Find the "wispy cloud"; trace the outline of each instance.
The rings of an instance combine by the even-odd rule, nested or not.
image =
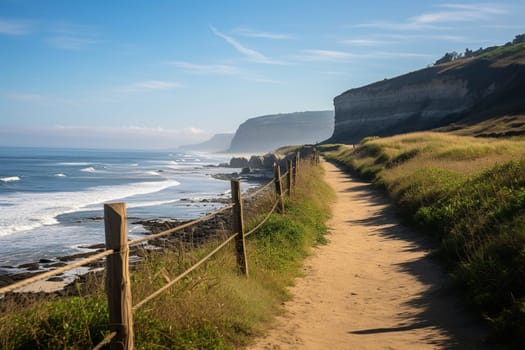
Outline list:
[[[409,52],[374,51],[366,53],[359,53],[359,54],[342,51],[324,50],[303,50],[303,55],[295,55],[296,59],[303,61],[322,62],[339,62],[343,63],[365,59],[369,60],[374,59],[409,58],[433,58],[435,55],[421,53]]]
[[[11,92],[3,95],[5,98],[13,101],[22,102],[26,104],[72,104],[73,102],[72,100],[64,98],[48,95],[36,93],[29,93]]]
[[[27,102],[39,102],[48,101],[50,98],[47,96],[42,95],[38,94],[20,93],[9,93],[5,95],[5,97],[11,100]]]
[[[268,39],[279,40],[287,40],[292,39],[295,37],[294,36],[290,34],[269,32],[257,31],[247,28],[242,27],[234,30],[234,33],[243,36],[248,37]]]
[[[440,10],[425,13],[409,18],[405,21],[401,22],[381,21],[372,21],[367,23],[363,23],[352,26],[357,27],[372,28],[403,31],[408,30],[441,29],[448,29],[442,25],[457,22],[471,22],[492,20],[497,16],[509,13],[509,9],[506,4],[490,3],[479,3],[475,4],[446,4],[436,5]]]
[[[367,38],[350,39],[342,40],[340,43],[355,46],[362,46],[375,47],[395,44],[399,44],[400,42],[415,41],[426,40],[441,41],[461,43],[472,43],[473,40],[465,36],[459,35],[429,34],[425,33],[419,34],[408,34],[402,33],[392,34],[374,34]]]
[[[212,26],[210,28],[215,35],[221,38],[236,49],[239,52],[248,58],[250,61],[258,63],[269,64],[282,64],[282,62],[274,60],[270,58],[255,50],[249,48],[243,45],[233,38],[229,36],[222,33]]]
[[[170,90],[183,87],[183,85],[177,82],[164,81],[154,80],[150,80],[146,81],[137,82],[124,86],[118,87],[115,91],[122,92],[134,92],[152,90]]]
[[[297,56],[298,59],[306,61],[318,61],[339,62],[346,62],[356,57],[356,55],[348,52],[331,50],[325,50],[312,49],[308,50],[303,50],[302,55]]]
[[[370,21],[372,22],[362,23],[350,26],[351,27],[366,28],[381,29],[386,30],[405,31],[412,30],[435,29],[442,29],[444,28],[439,26],[420,23],[412,22],[414,21],[402,22],[380,21]]]
[[[3,19],[0,18],[0,34],[4,35],[17,36],[27,35],[33,32],[35,23],[33,21],[25,20]]]
[[[381,51],[377,51],[366,55],[363,55],[363,57],[372,58],[381,58],[385,59],[394,58],[423,58],[427,59],[436,57],[432,54],[419,53],[413,52],[399,52]]]
[[[458,35],[451,35],[419,34],[385,34],[381,37],[402,41],[417,40],[435,40],[453,42],[472,42],[472,40],[464,36]]]
[[[367,46],[365,47],[381,46],[385,45],[394,44],[398,42],[391,40],[367,39],[369,38],[361,38],[359,39],[350,39],[342,40],[341,43],[350,45],[355,46]]]
[[[59,21],[45,23],[47,35],[44,41],[51,47],[64,50],[78,51],[90,49],[102,42],[99,31],[95,26]]]
[[[60,21],[45,21],[25,20],[0,18],[0,35],[20,36],[34,34],[42,34],[44,42],[48,45],[55,48],[67,50],[85,50],[101,42],[96,27],[91,26]]]
[[[237,67],[232,65],[216,64],[197,64],[188,62],[180,61],[172,61],[167,63],[173,65],[181,69],[186,72],[194,74],[211,75],[236,75],[241,74],[241,70]]]
[[[276,80],[267,78],[257,73],[246,70],[233,65],[215,64],[198,64],[181,61],[172,61],[167,63],[177,67],[190,74],[203,75],[216,75],[235,76],[243,80],[261,83],[270,83],[275,84],[281,82]]]
[[[58,36],[51,37],[46,39],[46,42],[51,46],[55,48],[67,50],[85,50],[100,42],[94,39],[84,37],[70,36],[62,35]]]
[[[466,22],[491,19],[494,15],[500,15],[508,13],[508,11],[505,5],[497,4],[480,3],[476,4],[443,4],[438,6],[448,10],[427,13],[411,18],[411,22],[418,24],[445,23],[454,22]]]

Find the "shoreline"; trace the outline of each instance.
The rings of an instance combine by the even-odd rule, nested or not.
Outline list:
[[[199,223],[195,226],[184,229],[166,237],[149,240],[146,245],[133,247],[130,251],[130,258],[134,257],[140,259],[141,255],[140,250],[152,251],[165,249],[172,250],[176,249],[181,240],[194,246],[198,246],[229,229],[231,225],[231,216],[221,213],[212,219]],[[0,265],[0,287],[4,287],[47,271],[64,266],[72,262],[89,257],[105,250],[104,242],[90,245],[81,245],[76,248],[87,251],[67,255],[41,259],[37,261],[23,263],[16,266]],[[100,260],[80,268],[86,270],[79,273],[67,272],[48,279],[31,284],[0,297],[0,300],[11,294],[52,294],[67,295],[77,282],[95,270],[104,268],[104,262]],[[141,225],[144,229],[143,235],[149,235],[170,229],[193,220],[183,220],[175,218],[149,218],[129,217],[129,224],[136,225]],[[271,175],[268,171],[258,170],[242,173],[235,172],[227,174],[211,174],[212,177],[221,180],[228,181],[232,178],[238,178],[257,185],[246,189],[245,194],[255,191],[271,179]],[[186,201],[194,203],[211,203],[227,205],[231,200],[218,194],[213,198],[193,201],[189,199]],[[92,220],[104,220],[98,217]],[[207,223],[214,219],[214,223]]]

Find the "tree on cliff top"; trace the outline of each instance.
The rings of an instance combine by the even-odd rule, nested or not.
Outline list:
[[[513,44],[517,44],[525,42],[525,33],[523,34],[516,35],[512,43]]]
[[[485,48],[486,49],[481,48],[475,51],[470,49],[466,48],[464,53],[457,53],[456,51],[448,52],[442,57],[435,62],[434,65],[437,65],[465,58],[478,56],[489,51],[499,48],[499,46],[493,46]],[[505,43],[505,46],[512,45],[520,44],[525,42],[525,33],[516,35],[512,42]]]

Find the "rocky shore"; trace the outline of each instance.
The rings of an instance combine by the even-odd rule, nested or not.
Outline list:
[[[174,251],[180,249],[191,250],[213,239],[225,237],[230,231],[231,225],[231,213],[227,211],[217,215],[212,218],[167,236],[148,240],[147,244],[136,246],[130,248],[130,261],[137,263],[143,255],[168,250]],[[91,279],[93,274],[100,274],[106,264],[103,259],[85,266],[78,274],[72,273],[66,273],[50,278],[45,281],[26,287],[15,293],[9,293],[2,299],[24,299],[22,294],[29,293],[33,296],[71,295],[78,294],[78,285],[84,284]],[[83,259],[100,252],[104,251],[105,247],[104,243],[87,246],[78,246],[84,251],[76,254],[61,256],[51,259],[42,259],[38,261],[26,263],[16,266],[0,266],[0,288],[31,277],[43,272],[62,267],[69,263]],[[142,225],[147,232],[145,234],[155,234],[176,227],[189,221],[185,221],[173,218],[159,218],[151,219],[129,218],[130,224]],[[226,180],[237,178],[255,183],[267,183],[273,176],[272,172],[265,169],[249,169],[238,173],[220,174],[212,175],[216,178]],[[200,200],[225,205],[230,203],[230,198],[218,197],[211,199]],[[250,201],[246,201],[245,206],[250,208]],[[257,189],[252,187],[248,193]],[[93,219],[104,220],[98,217]]]
[[[177,250],[182,247],[186,250],[190,250],[216,238],[222,239],[230,232],[231,224],[231,214],[228,210],[209,219],[165,237],[151,239],[144,245],[130,247],[130,261],[135,262],[140,261],[141,257],[152,252],[161,252],[165,250]],[[241,168],[240,172],[211,175],[217,179],[226,180],[236,178],[262,184],[268,183],[273,177],[273,164],[279,164],[284,168],[287,160],[295,158],[296,151],[285,153],[268,153],[264,155],[254,155],[249,158],[239,157],[233,157],[228,164],[221,164],[222,167]],[[0,288],[9,285],[46,271],[64,266],[68,263],[82,259],[103,251],[106,246],[102,243],[94,245],[78,247],[86,251],[71,255],[57,257],[53,259],[45,259],[16,266],[0,266]],[[106,264],[101,260],[90,264],[77,274],[73,273],[66,273],[51,278],[40,284],[24,289],[17,293],[10,293],[4,296],[4,300],[26,293],[46,295],[51,294],[65,295],[78,294],[78,285],[87,282],[92,274],[100,274]],[[172,218],[141,219],[137,218],[128,218],[131,224],[141,225],[148,231],[144,234],[153,234],[176,227],[187,222]],[[303,146],[300,150],[300,154],[303,159],[311,154],[316,146]],[[213,199],[204,201],[225,204],[230,203],[230,198],[218,197]],[[248,211],[253,203],[253,199],[244,202],[244,206]],[[44,283],[53,283],[51,288]],[[104,218],[93,218],[101,221]],[[256,190],[255,187],[247,192]]]

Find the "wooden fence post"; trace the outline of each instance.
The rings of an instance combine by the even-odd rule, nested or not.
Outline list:
[[[300,165],[301,159],[301,154],[299,149],[296,153],[296,167],[298,173]]]
[[[117,335],[111,340],[111,349],[126,350],[133,350],[133,325],[132,302],[129,273],[129,254],[126,209],[125,203],[104,204],[104,216],[106,249],[111,249],[116,252],[107,257],[106,280],[106,291],[108,300],[109,322],[109,327],[111,332],[116,331]]]
[[[245,241],[245,237],[243,217],[243,207],[239,180],[231,179],[231,190],[233,205],[233,215],[232,220],[233,232],[238,234],[235,240],[236,250],[237,263],[240,270],[243,275],[248,276],[248,264],[246,256]]]
[[[284,215],[284,204],[282,196],[282,186],[280,172],[280,168],[279,164],[274,164],[274,174],[275,188],[278,202],[278,206],[277,207],[280,213]]]
[[[292,193],[292,173],[293,169],[292,160],[287,160],[286,166],[287,170],[287,183],[288,197],[291,197]]]
[[[293,187],[294,191],[295,191],[297,184],[296,179],[297,181],[297,164],[298,162],[297,157],[293,160],[292,173],[292,179]]]

